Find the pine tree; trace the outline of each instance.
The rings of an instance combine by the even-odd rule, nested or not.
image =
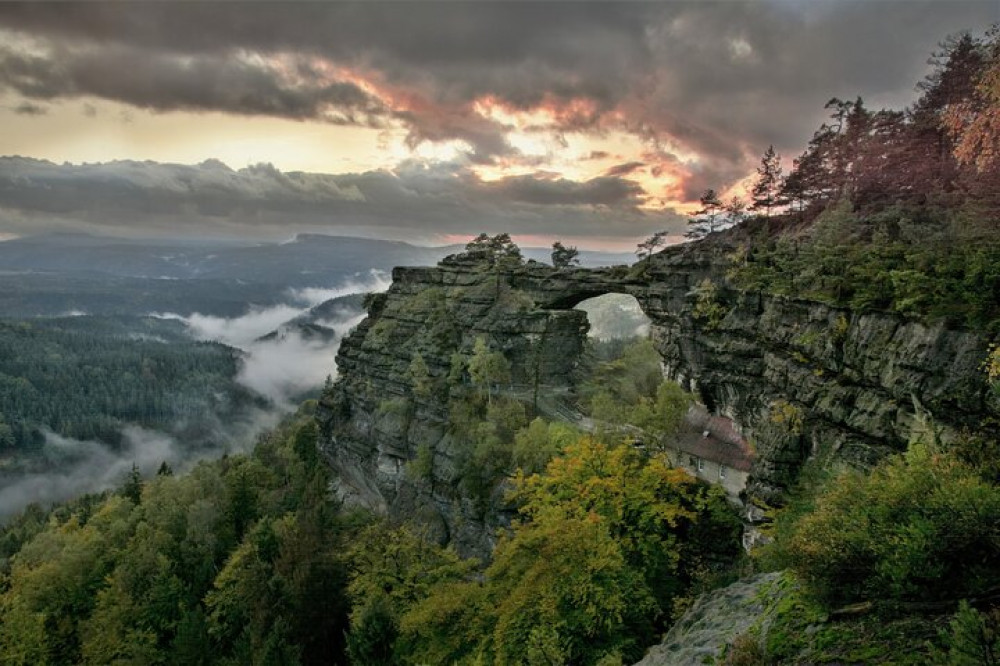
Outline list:
[[[141,504],[143,485],[143,481],[140,473],[134,461],[133,465],[121,490],[121,495],[129,499],[136,505]]]
[[[701,209],[695,212],[688,221],[689,227],[684,236],[693,239],[700,239],[718,230],[722,224],[721,216],[724,210],[723,203],[714,189],[707,189],[700,198]]]
[[[772,209],[784,204],[779,195],[782,183],[782,169],[779,157],[775,152],[772,144],[762,156],[761,163],[757,170],[758,177],[752,189],[751,194],[752,203],[750,207],[754,211],[764,210],[766,216],[770,217]]]
[[[579,252],[576,247],[566,247],[559,240],[553,244],[551,257],[553,266],[557,268],[565,268],[574,265],[579,265]]]
[[[666,231],[659,231],[654,234],[637,245],[636,254],[640,260],[651,256],[657,248],[664,245],[668,232]]]

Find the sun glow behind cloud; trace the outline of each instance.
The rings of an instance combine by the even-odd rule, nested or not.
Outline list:
[[[146,170],[163,176],[214,157],[236,170],[261,163],[274,164],[273,186],[289,191],[267,205],[247,193],[231,217],[220,216],[206,199],[202,218],[156,219],[147,208],[129,210],[138,229],[177,224],[212,225],[228,233],[265,233],[286,237],[292,226],[299,230],[392,229],[403,238],[424,238],[492,225],[502,230],[632,239],[685,224],[673,211],[690,212],[708,187],[731,195],[752,175],[763,149],[772,143],[788,164],[826,115],[822,105],[832,95],[862,95],[873,106],[905,107],[935,42],[960,29],[978,30],[996,19],[995,2],[825,3],[771,2],[579,3],[164,3],[0,4],[0,153],[76,164],[150,159],[172,168]],[[30,233],[33,222],[63,229],[98,224],[109,216],[66,203],[53,212],[53,196],[32,190],[35,199],[18,209],[8,200],[2,232]],[[365,190],[365,199],[316,204],[297,185],[307,181]],[[6,166],[45,174],[47,186],[67,185],[60,174],[24,160]],[[87,178],[100,175],[67,165],[61,172]],[[124,192],[100,204],[119,213]],[[260,174],[246,173],[232,178],[258,185]],[[23,173],[0,173],[10,183],[23,183]],[[302,179],[296,171],[328,175]]]

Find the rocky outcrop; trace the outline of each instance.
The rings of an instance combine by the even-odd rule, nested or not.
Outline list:
[[[736,241],[723,236],[669,249],[632,267],[556,269],[537,262],[497,269],[461,255],[445,259],[436,267],[395,269],[390,291],[369,300],[368,317],[342,344],[337,358],[340,378],[321,400],[322,449],[337,472],[340,493],[345,499],[399,516],[422,516],[442,540],[450,540],[465,552],[487,555],[495,528],[506,521],[499,490],[486,513],[463,497],[455,482],[456,461],[462,454],[447,428],[448,391],[464,390],[448,380],[453,353],[468,354],[480,335],[510,360],[514,384],[529,388],[571,386],[587,329],[586,314],[571,308],[584,299],[608,293],[632,294],[652,321],[652,335],[667,374],[695,392],[710,409],[734,420],[756,449],[748,490],[752,503],[778,503],[808,456],[821,455],[862,467],[906,445],[916,411],[925,409],[948,434],[977,424],[1000,409],[988,390],[980,366],[989,348],[986,334],[911,321],[889,313],[857,313],[813,302],[733,289],[726,279]],[[421,445],[434,452],[431,478],[414,482],[403,469]],[[431,394],[418,397],[408,373],[415,354],[422,356],[431,375]]]
[[[786,588],[777,583],[783,574],[779,572],[758,575],[699,596],[691,607],[673,624],[661,643],[653,647],[636,666],[694,666],[717,663],[726,648],[737,638],[755,627],[759,628],[767,624],[769,612],[773,612],[776,599],[786,592]]]

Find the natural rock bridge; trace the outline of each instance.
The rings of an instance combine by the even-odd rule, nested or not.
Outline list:
[[[389,291],[371,298],[368,318],[343,341],[337,359],[340,379],[321,401],[322,448],[337,472],[339,492],[347,499],[398,515],[418,515],[467,553],[488,553],[495,526],[504,522],[501,499],[483,521],[453,486],[458,450],[447,429],[447,378],[453,352],[469,353],[477,337],[485,336],[493,349],[502,350],[511,364],[515,383],[571,388],[588,327],[585,313],[572,308],[583,300],[609,293],[632,294],[651,321],[651,335],[668,375],[696,393],[708,408],[733,419],[757,448],[748,490],[751,501],[777,503],[808,455],[827,455],[858,465],[870,464],[885,453],[905,447],[917,405],[950,429],[973,423],[992,409],[979,367],[989,345],[985,335],[923,324],[882,313],[858,314],[816,303],[732,289],[725,278],[735,241],[723,235],[708,241],[671,248],[631,267],[558,269],[535,262],[498,270],[458,254],[433,267],[395,268]],[[413,483],[402,470],[421,444],[432,447],[434,476],[429,483]],[[427,363],[435,389],[429,397],[415,396],[407,373],[416,353]],[[699,284],[711,281],[712,319],[699,318]],[[393,400],[410,404],[404,415],[385,407]]]

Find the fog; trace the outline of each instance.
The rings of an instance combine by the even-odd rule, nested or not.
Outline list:
[[[237,378],[240,383],[270,398],[279,408],[289,410],[294,407],[293,399],[303,392],[322,385],[328,376],[332,378],[336,376],[335,356],[342,338],[365,317],[363,313],[346,314],[342,320],[323,320],[317,323],[334,331],[335,335],[331,339],[316,338],[310,339],[293,328],[282,330],[272,339],[253,341],[243,348],[246,353],[241,370]]]
[[[32,503],[47,505],[76,497],[85,493],[97,492],[121,486],[134,464],[145,479],[153,475],[165,461],[177,472],[186,471],[200,460],[217,457],[226,452],[246,450],[252,442],[251,433],[276,424],[276,414],[260,412],[249,422],[241,424],[237,430],[246,437],[234,437],[236,430],[221,438],[217,446],[192,450],[183,446],[175,439],[167,434],[133,425],[125,426],[122,431],[123,439],[120,450],[113,450],[101,442],[78,440],[61,436],[49,431],[44,433],[45,441],[42,452],[45,459],[54,469],[42,472],[19,474],[17,478],[0,486],[0,519],[8,518]]]
[[[274,331],[289,321],[305,314],[312,308],[329,300],[353,294],[384,291],[392,281],[384,271],[371,270],[368,274],[350,279],[339,286],[330,288],[316,287],[288,290],[288,302],[270,307],[251,306],[248,312],[238,317],[228,318],[196,313],[186,316],[173,313],[157,313],[152,316],[184,321],[192,336],[200,340],[217,341],[247,351],[253,342]]]
[[[242,316],[227,318],[198,314],[184,316],[174,313],[158,313],[153,316],[185,322],[191,336],[199,340],[217,341],[240,349],[244,355],[235,380],[271,400],[271,409],[253,411],[242,421],[225,423],[215,418],[200,426],[212,432],[212,446],[194,448],[165,433],[130,425],[122,429],[122,445],[116,450],[101,442],[77,440],[46,431],[42,455],[50,470],[0,477],[0,520],[12,516],[34,501],[46,505],[88,493],[121,486],[134,463],[146,479],[165,461],[177,472],[183,472],[199,461],[229,453],[250,450],[259,431],[274,426],[284,413],[294,410],[303,393],[321,387],[328,376],[336,376],[335,358],[341,339],[364,318],[364,313],[347,305],[325,309],[321,317],[310,310],[332,298],[387,289],[390,278],[381,271],[372,271],[331,288],[318,287],[288,291],[288,302],[267,308],[251,307]],[[177,431],[186,424],[177,423]]]

